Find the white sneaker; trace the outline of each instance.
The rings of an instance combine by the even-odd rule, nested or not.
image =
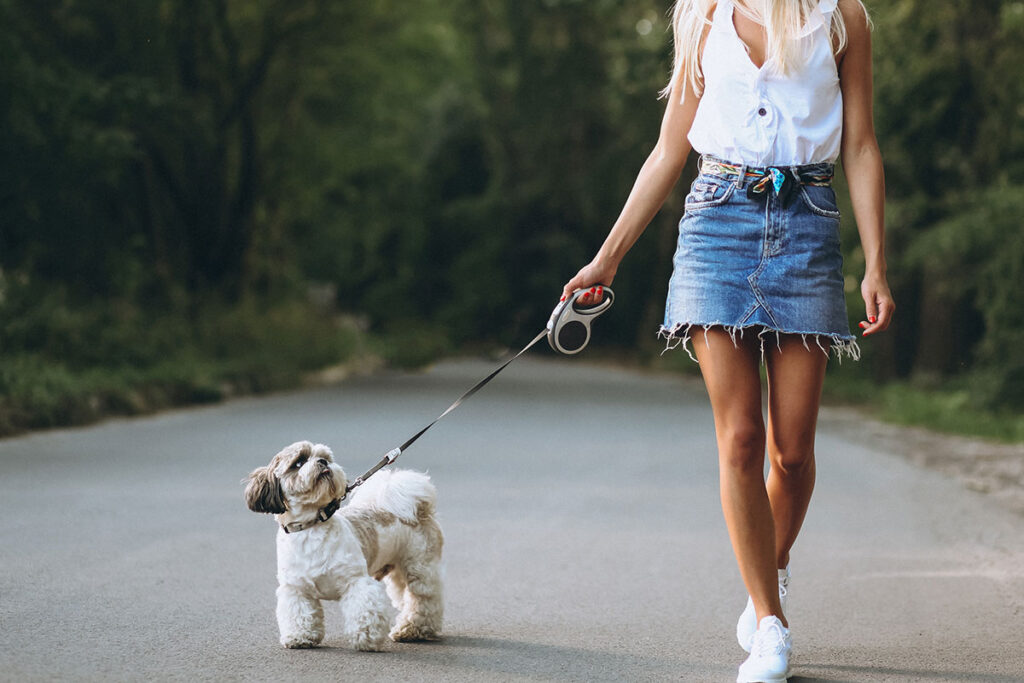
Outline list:
[[[737,683],[785,683],[790,673],[789,661],[792,648],[791,638],[789,631],[776,616],[770,615],[761,619],[753,640],[750,656],[739,668]]]
[[[758,628],[756,614],[752,599],[748,596],[747,604],[737,623],[736,630],[737,641],[745,652],[750,652],[754,635]],[[782,608],[785,613],[790,573],[788,568],[778,570],[779,595]]]

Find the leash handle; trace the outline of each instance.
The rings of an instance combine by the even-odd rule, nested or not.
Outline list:
[[[549,344],[555,351],[567,355],[573,355],[583,350],[589,342],[591,334],[591,325],[594,319],[608,310],[614,301],[615,296],[610,287],[604,286],[604,297],[601,302],[590,306],[578,305],[579,300],[591,290],[587,289],[578,289],[569,297],[555,307],[547,324],[548,340]]]

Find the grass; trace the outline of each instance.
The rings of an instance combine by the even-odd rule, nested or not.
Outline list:
[[[879,384],[866,379],[852,377],[844,373],[837,373],[826,380],[825,401],[835,404],[853,405],[884,421],[897,424],[922,427],[939,432],[991,439],[1009,443],[1024,443],[1024,415],[1018,412],[994,410],[985,406],[976,392],[958,382],[949,382],[932,387],[915,385],[913,381],[896,381]]]

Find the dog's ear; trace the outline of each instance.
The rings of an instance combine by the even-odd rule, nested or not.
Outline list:
[[[245,493],[246,501],[250,511],[277,514],[286,512],[283,492],[278,479],[268,466],[253,471],[243,482],[247,485]]]

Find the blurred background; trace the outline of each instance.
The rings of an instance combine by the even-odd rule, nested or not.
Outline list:
[[[657,137],[664,102],[656,99],[671,66],[666,0],[0,0],[0,434],[294,385],[311,371],[372,356],[399,367],[420,366],[443,355],[522,346],[542,327],[566,280],[594,255]],[[830,397],[870,404],[893,419],[1024,441],[1024,1],[873,0],[877,132],[886,163],[889,276],[899,310],[891,331],[862,344],[864,360],[831,368]],[[593,354],[626,362],[694,371],[684,352],[664,355],[656,338],[691,161],[677,190],[624,263],[615,284],[619,305],[601,320]],[[853,330],[864,312],[858,289],[864,263],[840,176],[849,311]]]

